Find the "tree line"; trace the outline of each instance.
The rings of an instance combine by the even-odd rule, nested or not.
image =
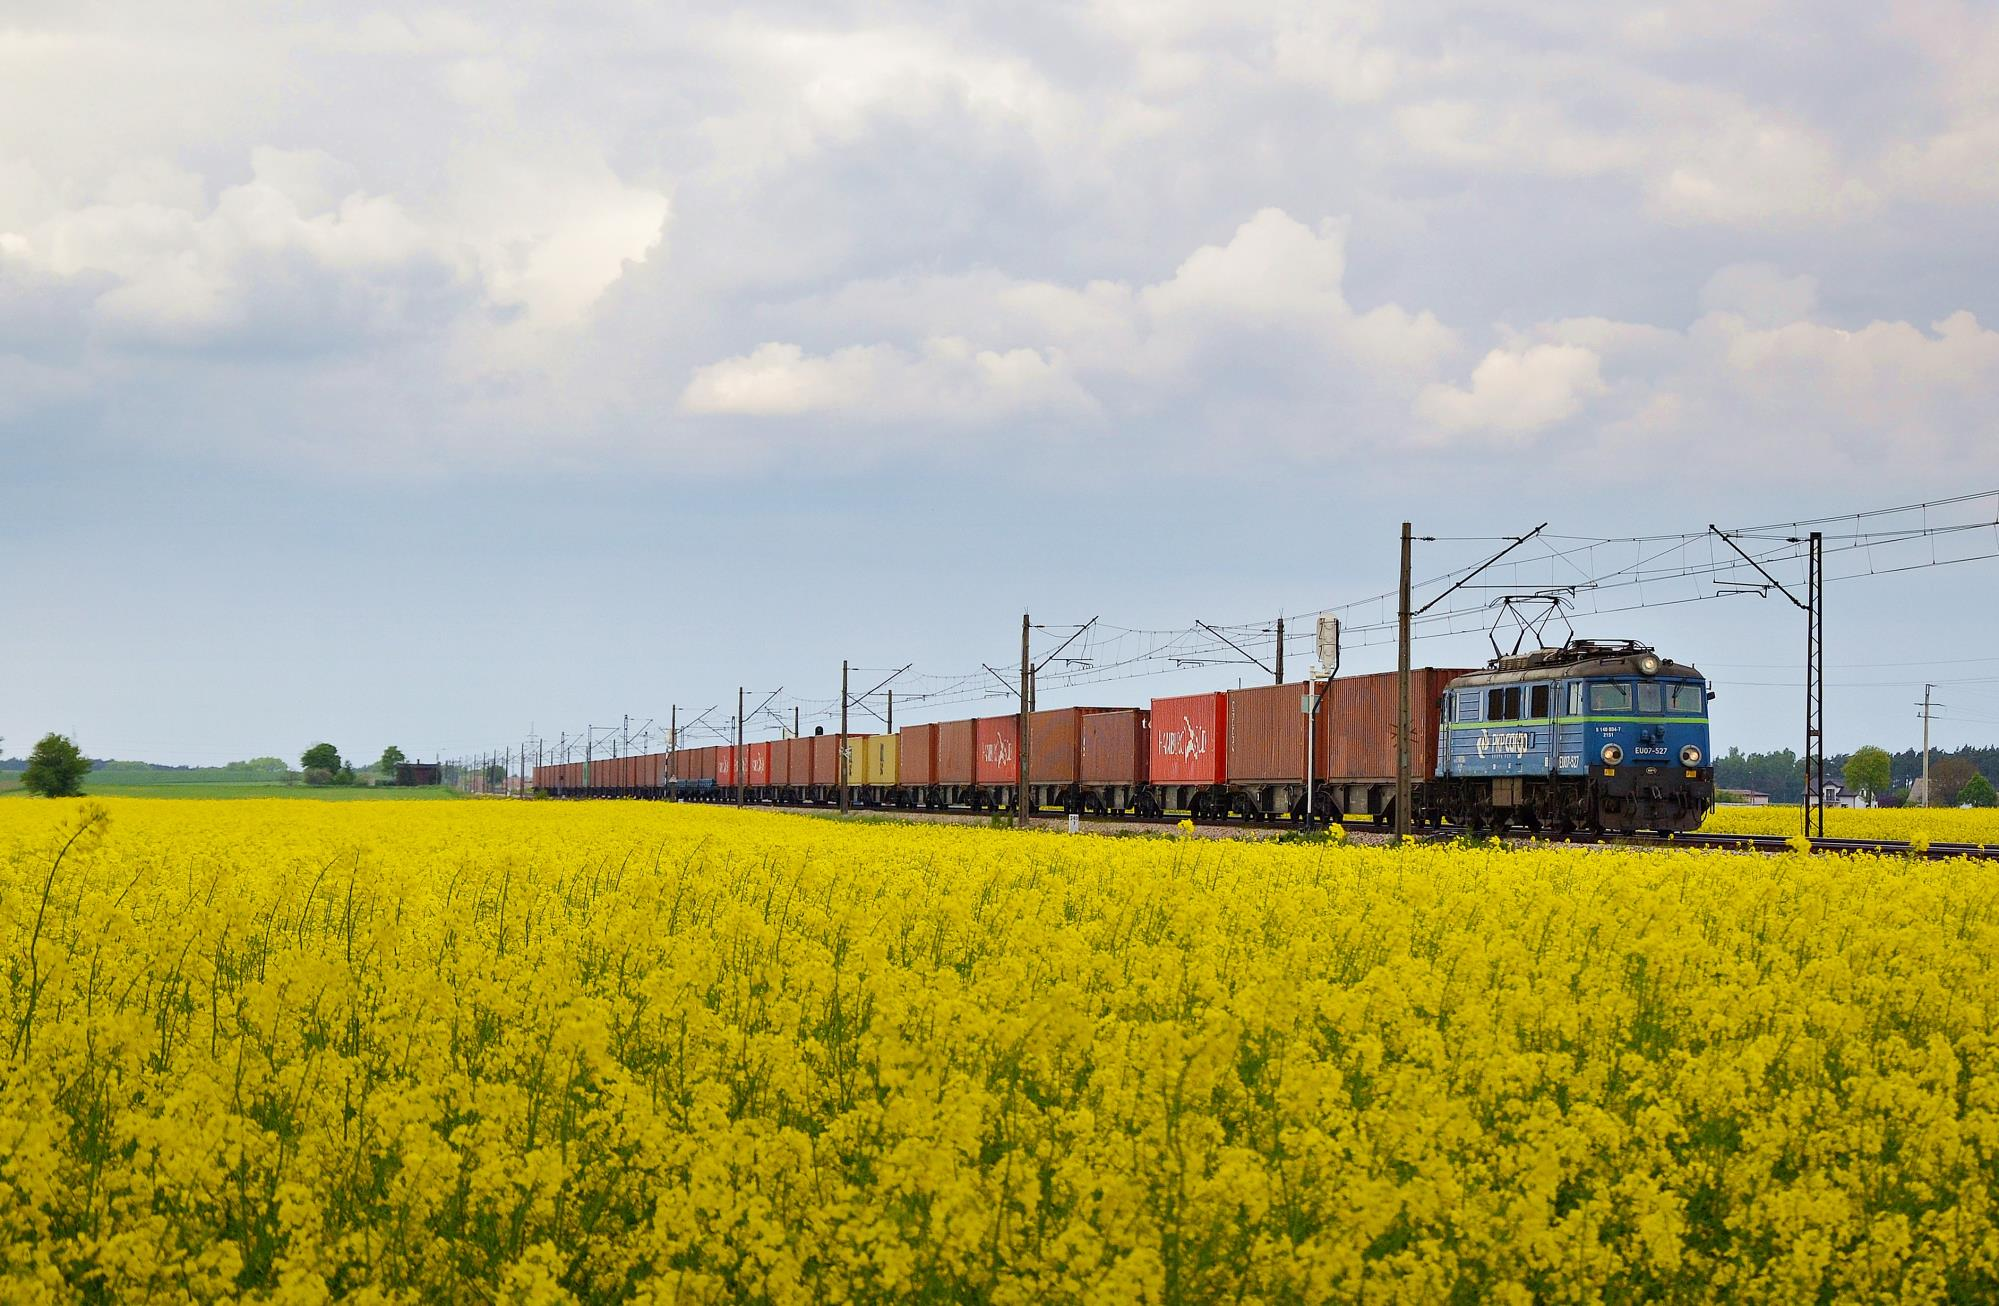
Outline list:
[[[1851,752],[1827,755],[1827,775],[1840,779],[1848,791],[1869,793],[1883,804],[1893,806],[1906,799],[1910,785],[1922,776],[1922,752],[1912,748],[1893,753],[1871,745]],[[1803,759],[1791,749],[1747,753],[1733,747],[1715,763],[1717,789],[1734,791],[1753,790],[1769,794],[1773,802],[1796,803],[1803,800],[1805,780]],[[1930,764],[1933,806],[1954,806],[1962,802],[1992,806],[1994,790],[1990,777],[1999,776],[1999,746],[1967,746],[1952,750],[1932,749]]]

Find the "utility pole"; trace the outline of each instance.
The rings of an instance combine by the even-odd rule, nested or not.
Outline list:
[[[1924,794],[1922,806],[1927,807],[1931,806],[1930,793],[1930,725],[1933,705],[1932,701],[1933,683],[1924,683],[1925,696],[1922,705],[1923,735],[1923,755],[1922,774]]]
[[[1398,845],[1411,834],[1411,715],[1410,692],[1411,660],[1411,524],[1405,521],[1401,526],[1398,621],[1398,708],[1396,750],[1397,763],[1395,809],[1395,828]]]
[[[1824,608],[1821,531],[1811,531],[1808,538],[1807,611],[1807,783],[1809,787],[1804,808],[1805,836],[1824,838],[1825,766],[1824,733]]]
[[[591,773],[593,756],[594,736],[594,726],[588,726],[586,734],[586,752],[583,775],[583,786],[587,793],[591,785]]]
[[[1029,797],[1030,784],[1031,730],[1033,669],[1030,650],[1031,628],[1029,614],[1024,613],[1021,626],[1020,707],[1017,753],[1016,824],[1024,827],[1029,823],[1034,806]]]
[[[621,740],[621,755],[628,755],[630,751],[629,720],[629,714],[624,714],[622,719]]]
[[[839,811],[844,815],[849,812],[849,793],[847,783],[847,752],[849,669],[848,661],[843,659],[841,679],[841,699],[836,761]]]
[[[796,738],[802,737],[802,714],[800,706],[795,704],[794,707],[794,718],[793,737]]]
[[[1284,683],[1285,627],[1285,620],[1283,616],[1278,616],[1276,624],[1276,646],[1274,664],[1274,683],[1280,685]]]
[[[1732,536],[1712,524],[1708,528],[1763,577],[1767,587],[1750,582],[1748,588],[1775,588],[1807,616],[1807,633],[1805,672],[1806,725],[1802,813],[1805,838],[1824,838],[1824,669],[1822,532],[1813,531],[1804,542],[1792,536],[1786,543],[1807,545],[1807,597],[1802,601],[1758,561],[1738,547]]]
[[[745,689],[739,685],[738,712],[736,716],[736,741],[732,768],[736,784],[736,805],[741,809],[745,804],[746,759],[744,745],[744,709]]]
[[[886,715],[885,722],[885,733],[894,734],[893,717],[893,690],[889,689],[887,693]]]

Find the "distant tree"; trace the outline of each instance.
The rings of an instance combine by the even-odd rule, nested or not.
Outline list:
[[[339,770],[342,764],[338,750],[332,744],[321,742],[310,747],[301,755],[301,770],[323,769],[332,772]]]
[[[1903,808],[1908,801],[1908,790],[1904,788],[1896,788],[1883,791],[1876,796],[1877,806],[1886,809]]]
[[[384,776],[393,779],[398,765],[405,763],[408,759],[399,747],[392,744],[385,748],[376,766],[377,770]]]
[[[1929,805],[1933,807],[1947,807],[1957,805],[1959,792],[1977,772],[1969,761],[1959,756],[1947,756],[1933,761],[1930,769],[1931,785]]]
[[[1884,749],[1868,744],[1856,750],[1843,766],[1844,785],[1850,791],[1872,797],[1877,796],[1891,787],[1892,758]]]
[[[351,765],[343,764],[338,771],[333,774],[332,781],[333,785],[351,786],[356,783],[355,773]]]
[[[83,756],[73,741],[64,736],[51,732],[42,738],[31,753],[22,776],[22,784],[29,792],[48,797],[69,797],[81,794],[83,778],[91,771],[91,761]]]
[[[261,773],[282,773],[290,770],[280,758],[264,756],[226,763],[225,769],[231,771]]]
[[[305,783],[310,786],[321,786],[333,783],[335,774],[333,770],[323,767],[308,767],[303,770],[303,778]]]
[[[1961,787],[1957,795],[1958,803],[1978,807],[1990,807],[1999,806],[1999,793],[1983,774],[1975,772],[1970,780]]]

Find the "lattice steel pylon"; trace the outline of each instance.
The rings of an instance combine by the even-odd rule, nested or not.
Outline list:
[[[1825,766],[1824,712],[1824,593],[1822,532],[1814,531],[1809,534],[1807,593],[1806,715],[1805,789],[1803,807],[1803,834],[1807,838],[1824,838]]]

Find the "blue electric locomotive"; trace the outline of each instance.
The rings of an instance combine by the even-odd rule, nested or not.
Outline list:
[[[1444,692],[1439,721],[1438,775],[1421,792],[1424,818],[1479,829],[1527,828],[1559,830],[1669,831],[1694,829],[1712,808],[1715,794],[1707,705],[1712,695],[1698,669],[1661,659],[1651,648],[1632,642],[1571,641],[1562,647],[1496,658],[1488,670],[1459,677]]]

